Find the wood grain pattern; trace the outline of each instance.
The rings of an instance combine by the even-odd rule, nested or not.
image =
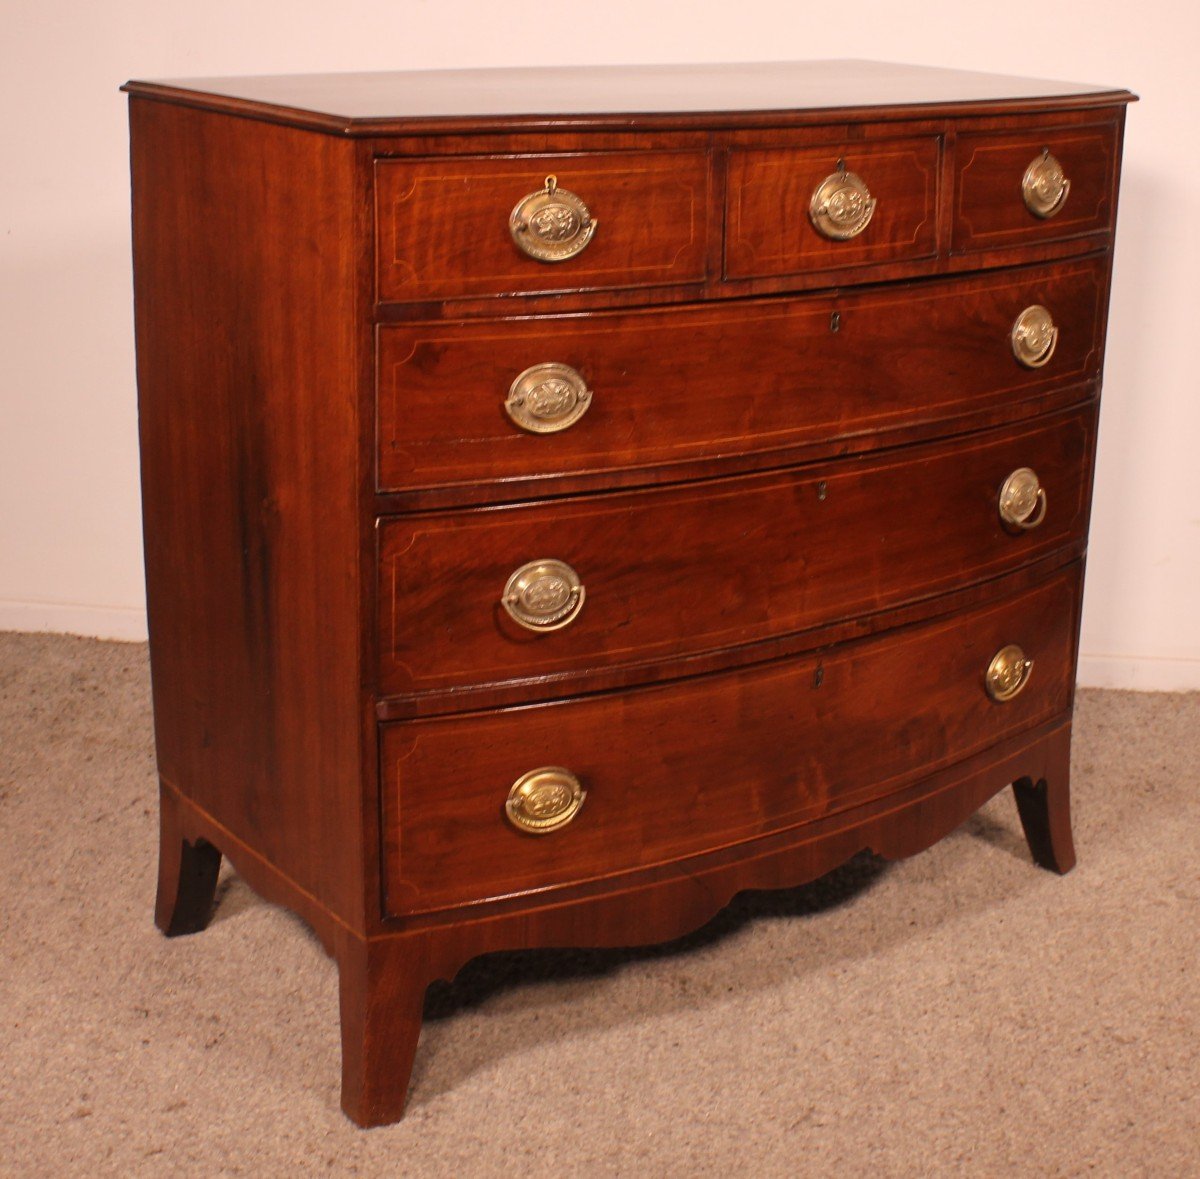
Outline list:
[[[366,919],[360,754],[358,516],[361,459],[358,417],[358,222],[353,145],[306,133],[136,100],[131,103],[133,214],[140,439],[147,590],[158,765],[161,776],[347,921],[363,929]]]
[[[379,299],[418,300],[453,296],[614,287],[643,287],[704,279],[707,242],[709,167],[705,152],[637,152],[528,157],[378,162],[376,173],[376,200]],[[528,257],[512,242],[508,216],[521,199],[542,189],[548,175],[585,202],[597,226],[592,240],[577,256],[549,264]]]
[[[701,651],[745,645],[835,620],[871,613],[1006,572],[1067,545],[1086,531],[1096,408],[1092,405],[1016,430],[989,432],[968,440],[904,449],[874,458],[667,489],[473,512],[385,520],[380,533],[380,693],[406,694],[573,672],[579,685],[596,669],[677,659]],[[565,561],[577,571],[587,591],[583,609],[569,627],[536,635],[515,625],[499,604],[508,575],[526,562],[549,557]],[[997,493],[1008,473],[1032,465],[1046,486],[1050,511],[1041,527],[1015,536],[1004,530],[997,511]]]
[[[843,119],[904,117],[918,110],[931,113],[1054,109],[1132,101],[1134,96],[1119,88],[879,62],[843,61],[661,65],[577,66],[459,71],[425,71],[268,76],[127,83],[124,89],[139,95],[345,135],[459,134],[483,128],[572,127],[606,129],[694,126],[782,125]]]
[[[1067,710],[1070,704],[1080,580],[1077,566],[1033,591],[967,614],[804,658],[639,691],[469,717],[409,722],[386,727],[383,734],[385,873],[389,914],[419,912],[603,877],[713,850],[870,800]],[[509,787],[521,774],[543,765],[565,766],[580,778],[588,794],[579,816],[561,831],[534,837],[516,831],[502,815]],[[1028,685],[1014,700],[998,705],[984,693],[983,674],[998,648],[1018,642],[1035,662]]]
[[[517,706],[581,691],[614,691],[688,676],[712,673],[767,660],[785,658],[924,621],[947,612],[970,609],[989,601],[994,590],[994,580],[960,586],[935,597],[918,598],[902,606],[871,614],[852,616],[744,646],[722,648],[670,659],[540,675],[532,679],[520,679],[398,696],[380,696],[376,703],[376,720],[386,722],[462,712]],[[1086,535],[1004,576],[1013,593],[1042,581],[1048,574],[1086,555]]]
[[[1030,126],[1017,132],[960,135],[956,150],[956,194],[953,236],[954,251],[971,251],[1018,246],[1039,241],[1110,232],[1115,214],[1115,190],[1117,129],[1112,122],[1080,127]],[[1047,147],[1062,165],[1071,187],[1063,209],[1048,219],[1040,219],[1027,209],[1021,196],[1021,181],[1027,168]]]
[[[931,257],[937,253],[940,143],[936,137],[870,143],[835,141],[820,146],[731,150],[728,157],[725,276],[732,279],[785,274],[806,270],[827,271],[863,265]],[[860,176],[878,203],[870,222],[857,237],[835,242],[821,235],[809,220],[808,211],[813,192],[836,168],[841,159],[847,170]]]
[[[1094,380],[1100,369],[1103,311],[1107,296],[1107,259],[1099,256],[1053,267],[1006,271],[975,278],[779,300],[619,313],[384,326],[379,328],[379,488],[412,490],[489,480],[473,492],[476,499],[512,498],[532,489],[518,479],[535,480],[537,494],[551,494],[561,478],[593,473],[602,481],[618,471],[643,472],[654,465],[731,458],[835,439],[854,451],[889,431],[1023,403],[1031,410],[1050,386]],[[512,380],[529,366],[549,361],[572,365],[595,394],[586,415],[568,430],[551,435],[530,434],[512,423],[502,406]],[[1034,302],[1050,308],[1061,331],[1057,352],[1045,368],[1023,369],[1013,358],[1008,336],[1017,314]]]
[[[1073,865],[1069,799],[1070,713],[1126,91],[858,63],[685,67],[130,83],[137,337],[147,575],[162,819],[157,924],[172,936],[203,928],[222,856],[262,895],[301,914],[339,964],[344,1110],[363,1126],[400,1117],[419,1035],[423,989],[481,952],[532,946],[633,944],[675,937],[711,917],[736,891],[810,881],[865,847],[896,857],[928,847],[1009,782],[1036,862],[1060,872]],[[568,264],[526,260],[508,236],[509,211],[553,172],[599,219],[597,238]],[[500,588],[517,563],[551,555],[574,563],[589,594],[577,623],[556,635],[517,631],[498,607]],[[537,438],[513,430],[501,406],[514,375],[546,359],[574,364],[595,388],[595,406],[568,433]],[[576,823],[544,840],[516,834],[500,812],[512,780],[553,761],[581,773],[590,795]],[[815,240],[807,220],[809,194],[842,156],[881,202],[868,233],[845,244]],[[1056,151],[1072,179],[1072,203],[1052,222],[1013,228],[1012,162],[1034,145]],[[1037,469],[1050,498],[1044,525],[1020,536],[1002,530],[994,503],[1001,479],[1023,464]],[[1015,313],[1032,301],[1050,306],[1062,335],[1047,369],[1019,369],[1006,346]],[[986,661],[1008,641],[1026,646],[1035,668],[1026,692],[1002,706],[984,695]]]

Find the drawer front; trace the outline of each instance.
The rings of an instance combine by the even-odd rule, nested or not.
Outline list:
[[[967,280],[942,280],[850,293],[625,313],[385,326],[379,329],[379,486],[386,491],[527,478],[540,480],[775,450],[952,418],[1035,397],[1051,386],[1094,379],[1099,373],[1107,275],[1104,257],[1045,267],[1014,269]],[[1055,352],[1044,367],[1025,367],[1015,359],[1010,335],[1018,314],[1032,304],[1046,306],[1059,330]],[[536,421],[522,416],[512,397],[552,394],[565,377],[575,384]]]
[[[803,148],[748,148],[730,150],[727,171],[725,274],[730,280],[774,276],[934,257],[936,253],[940,137],[932,136],[865,144],[858,141]],[[851,235],[830,238],[829,233]]]
[[[748,840],[885,794],[1070,708],[1080,584],[1077,565],[1030,591],[977,610],[805,657],[635,691],[460,717],[397,723],[382,728],[386,910],[402,915],[633,871]],[[571,818],[571,802],[543,787],[530,805],[517,800],[517,821],[566,822],[536,835],[518,828],[505,812],[511,788],[533,770],[562,766],[583,790],[582,804]],[[1014,644],[1032,664],[1025,679],[1010,654],[1006,684],[1018,694],[999,702],[986,689],[988,669],[996,654]]]
[[[1082,537],[1086,531],[1096,408],[1090,404],[1039,423],[808,468],[652,490],[480,510],[389,518],[380,523],[380,692],[401,695],[552,676],[585,676],[589,670],[673,659],[748,644],[893,606],[1006,572]],[[1010,532],[999,518],[998,493],[1009,475],[1023,467],[1036,471],[1046,495],[1044,519],[1033,529]],[[568,585],[573,571],[583,590]]]
[[[704,152],[632,152],[603,154],[377,161],[376,169],[377,283],[379,300],[410,301],[516,293],[653,286],[702,280],[705,274],[709,179],[708,158]],[[561,256],[555,261],[529,255],[524,248]],[[512,217],[528,227],[513,234]],[[552,200],[546,185],[554,177]]]
[[[1042,126],[1016,132],[962,134],[957,142],[953,251],[960,252],[994,249],[1110,231],[1113,225],[1118,142],[1116,126],[1110,124],[1069,128]]]

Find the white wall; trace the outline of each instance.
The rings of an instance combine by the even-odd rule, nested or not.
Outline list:
[[[483,0],[343,0],[341,4],[239,0],[174,5],[163,0],[5,0],[0,30],[0,514],[0,629],[51,629],[125,638],[144,637],[136,450],[124,98],[116,89],[126,78],[587,62],[766,60],[856,56],[1111,84],[1135,89],[1144,99],[1130,111],[1081,663],[1084,683],[1145,688],[1200,688],[1200,462],[1200,401],[1189,366],[1198,340],[1200,186],[1198,32],[1192,1],[1151,0],[1133,7],[1110,0],[1058,0],[1033,6],[928,0],[920,5],[864,0],[841,10],[787,0],[593,1],[548,20],[548,8]]]

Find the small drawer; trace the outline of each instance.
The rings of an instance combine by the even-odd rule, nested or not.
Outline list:
[[[506,157],[381,160],[376,163],[377,288],[380,301],[408,301],[599,288],[632,288],[699,281],[705,277],[709,178],[707,154],[677,151]]]
[[[482,714],[394,723],[382,728],[384,871],[387,913],[399,916],[592,880],[679,860],[787,828],[892,792],[1021,731],[1065,713],[1070,707],[1080,587],[1079,567],[1073,566],[1037,587],[982,608],[817,654],[615,695],[603,695]]]
[[[725,275],[729,280],[839,270],[876,264],[930,258],[936,255],[940,138],[932,136],[879,142],[854,142],[815,147],[732,149],[728,158]]]
[[[1044,126],[1005,132],[960,134],[955,155],[956,186],[952,249],[957,253],[1013,247],[1110,231],[1113,223],[1118,142],[1115,124],[1064,127]]]
[[[581,682],[598,669],[657,663],[739,647],[883,609],[1004,574],[1080,539],[1086,528],[1095,418],[1094,403],[1038,421],[888,453],[771,473],[647,490],[484,509],[387,518],[380,523],[380,694],[399,696],[510,682]],[[1002,517],[1001,489],[1010,475],[1028,469],[1038,478],[1017,488],[1016,503],[1030,527],[1008,527]]]
[[[388,325],[379,328],[378,487],[389,492],[487,483],[489,497],[516,498],[555,479],[781,450],[979,413],[1031,400],[1049,389],[1098,377],[1107,276],[1107,259],[1095,258],[901,287],[866,288],[857,292],[590,315]],[[1046,306],[1057,332],[1055,352],[1046,364],[1029,367],[1016,362],[1011,344],[1012,325],[1027,306]]]

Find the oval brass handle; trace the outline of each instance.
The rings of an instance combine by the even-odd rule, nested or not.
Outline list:
[[[554,361],[531,366],[518,375],[511,385],[505,407],[509,417],[519,427],[530,432],[544,434],[565,430],[579,420],[591,405],[592,393],[581,374],[569,365]]]
[[[1031,162],[1023,175],[1021,187],[1024,202],[1029,211],[1038,218],[1045,219],[1051,218],[1061,211],[1065,204],[1070,191],[1070,181],[1064,174],[1061,164],[1050,152],[1048,148],[1043,148],[1042,153]]]
[[[1047,498],[1036,473],[1031,468],[1023,467],[1015,470],[1007,477],[1000,489],[998,500],[999,515],[1006,526],[1018,530],[1030,530],[1040,525],[1045,517],[1047,509]]]
[[[584,603],[585,589],[574,569],[564,562],[553,559],[540,559],[523,565],[513,572],[506,583],[501,600],[505,610],[521,627],[538,632],[554,631],[569,625],[578,615]]]
[[[839,160],[836,171],[824,179],[814,191],[810,200],[809,215],[814,228],[825,237],[834,240],[847,240],[863,232],[872,218],[877,202],[871,195],[864,181],[857,174],[847,171],[843,160]]]
[[[1010,334],[1011,345],[1014,356],[1021,365],[1028,368],[1043,367],[1053,356],[1058,341],[1059,333],[1047,308],[1034,304],[1024,309],[1014,322]]]
[[[1033,664],[1018,645],[1010,644],[998,651],[990,662],[985,679],[987,692],[992,701],[1003,702],[1011,700],[1021,692],[1027,684]]]
[[[510,232],[517,247],[529,257],[545,262],[562,262],[580,253],[591,241],[598,224],[582,200],[574,193],[558,187],[557,176],[546,176],[544,188],[526,196],[514,207],[509,219]]]
[[[505,804],[505,815],[515,828],[525,833],[543,835],[559,829],[572,821],[579,812],[586,798],[586,793],[579,779],[564,767],[546,766],[531,771],[523,775],[513,783]]]

